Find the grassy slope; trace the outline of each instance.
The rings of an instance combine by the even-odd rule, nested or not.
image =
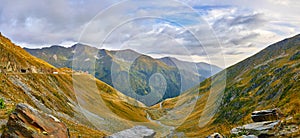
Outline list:
[[[299,35],[292,38],[284,40],[278,43],[272,45],[253,56],[233,66],[226,69],[227,73],[226,86],[223,98],[221,105],[213,119],[204,127],[199,128],[198,123],[206,103],[210,90],[211,79],[210,78],[201,83],[199,87],[196,87],[190,90],[185,94],[171,100],[167,100],[162,103],[164,109],[160,109],[158,105],[153,106],[149,112],[152,112],[153,117],[158,118],[172,109],[180,108],[174,104],[179,101],[190,101],[190,97],[201,96],[198,100],[194,109],[187,119],[177,130],[185,132],[186,136],[193,137],[204,137],[215,132],[219,132],[228,135],[231,129],[236,126],[252,122],[250,117],[251,111],[278,107],[284,113],[285,117],[292,116],[295,118],[293,123],[300,124],[300,92],[300,82],[299,84],[300,76],[300,56],[296,54],[300,49],[300,35]],[[220,73],[214,76],[214,77],[218,77]],[[208,110],[215,108],[211,106]],[[294,56],[293,60],[290,59]]]
[[[100,81],[89,75],[83,74],[76,75],[81,79],[74,79],[72,76],[72,71],[68,69],[58,69],[43,61],[30,55],[26,51],[19,47],[14,45],[11,41],[0,35],[0,49],[1,71],[0,76],[1,80],[0,87],[0,96],[4,98],[7,105],[6,109],[0,110],[1,118],[5,120],[13,109],[15,104],[21,102],[27,103],[43,111],[54,115],[66,123],[72,136],[99,137],[106,135],[102,132],[94,129],[94,127],[84,116],[79,110],[80,109],[77,102],[77,98],[75,97],[74,84],[78,87],[82,87],[81,91],[83,95],[86,93],[91,93],[101,97],[105,103],[109,110],[113,111],[117,119],[131,120],[139,122],[146,122],[148,121],[142,105],[138,107],[127,103],[128,101],[135,102],[135,100],[125,96],[108,85]],[[95,90],[87,89],[88,85],[82,82],[94,81],[97,87],[96,93],[90,92]],[[19,71],[24,68],[34,68],[39,72],[35,73],[29,72],[23,74]],[[124,124],[123,127],[130,127],[134,124]],[[10,72],[7,67],[8,62],[10,62],[9,68],[13,68]],[[61,72],[58,74],[53,74],[53,71]],[[107,134],[112,132],[103,131]],[[124,129],[121,126],[120,129]]]

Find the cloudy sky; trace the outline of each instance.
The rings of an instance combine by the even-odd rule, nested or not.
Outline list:
[[[300,10],[300,2],[296,0],[197,0],[174,1],[176,0],[136,0],[128,1],[106,0],[46,0],[42,1],[30,0],[21,0],[17,1],[5,0],[1,0],[0,9],[0,32],[22,47],[29,47],[33,48],[42,47],[47,47],[51,45],[57,44],[65,46],[70,46],[77,42],[89,44],[96,47],[110,49],[125,49],[130,48],[142,53],[150,55],[154,57],[173,56],[183,60],[198,62],[206,62],[215,64],[221,67],[227,67],[252,55],[269,45],[282,39],[295,35],[299,33],[300,20],[299,16]]]

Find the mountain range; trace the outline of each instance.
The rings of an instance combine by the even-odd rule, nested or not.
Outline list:
[[[159,59],[155,59],[149,56],[141,54],[129,49],[123,50],[117,50],[111,51],[103,49],[99,49],[78,43],[70,47],[54,46],[38,49],[31,49],[25,48],[26,51],[35,56],[46,61],[58,68],[66,67],[71,68],[74,70],[87,71],[100,80],[115,88],[126,95],[134,98],[142,102],[147,105],[153,105],[165,99],[175,97],[198,84],[205,79],[222,70],[219,67],[205,63],[197,63],[182,61],[175,58],[167,57]],[[150,96],[145,96],[151,93],[153,94]]]

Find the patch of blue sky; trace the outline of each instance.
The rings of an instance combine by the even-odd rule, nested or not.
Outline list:
[[[224,9],[233,7],[230,5],[201,5],[199,6],[194,6],[191,8],[198,10],[204,10],[204,11],[216,9]]]

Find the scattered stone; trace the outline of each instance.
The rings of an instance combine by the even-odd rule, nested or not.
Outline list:
[[[222,138],[224,137],[220,134],[218,133],[214,133],[211,135],[206,137],[209,138]]]
[[[20,69],[21,73],[26,73],[26,69],[21,69],[21,71]]]
[[[67,138],[69,137],[68,132],[66,125],[61,122],[56,118],[52,116],[37,110],[30,106],[26,104],[17,104],[16,108],[14,112],[10,114],[7,124],[6,128],[3,133],[1,137],[3,138],[26,137],[38,138],[43,137],[52,137]]]
[[[252,120],[255,122],[271,121],[278,120],[280,118],[280,114],[279,109],[275,108],[276,109],[271,109],[258,111],[254,111],[251,116]]]
[[[107,137],[108,138],[154,138],[154,137],[156,133],[154,130],[150,129],[145,126],[136,126],[130,129],[124,130]]]

